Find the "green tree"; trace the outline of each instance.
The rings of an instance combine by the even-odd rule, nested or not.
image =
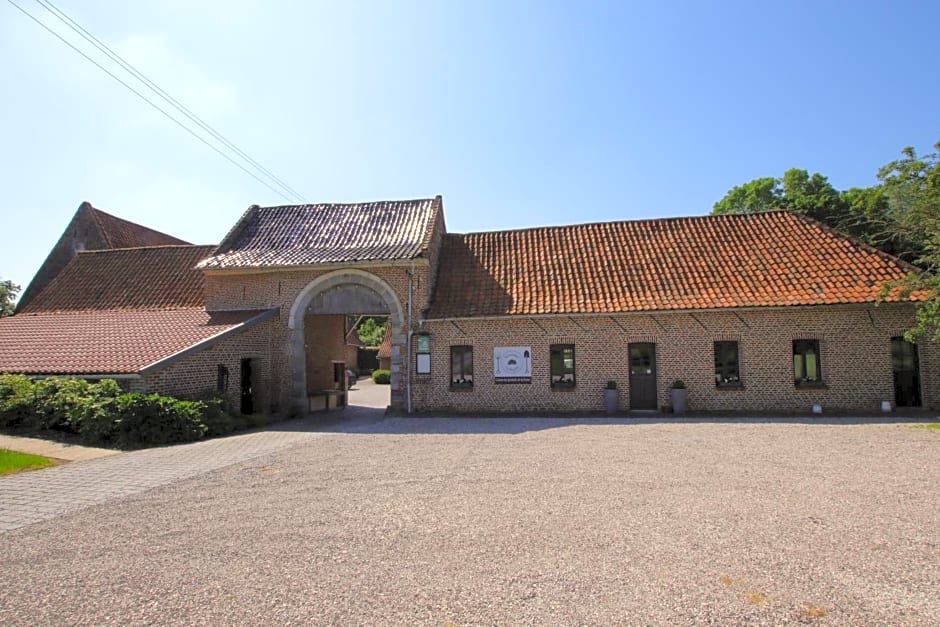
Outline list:
[[[832,225],[840,225],[845,219],[845,205],[838,191],[829,183],[828,178],[817,172],[811,175],[805,170],[793,168],[785,172],[782,181],[782,207]]]
[[[17,295],[20,291],[21,287],[10,280],[0,281],[0,317],[8,316],[13,314],[15,310],[15,306]]]
[[[904,295],[918,294],[917,324],[908,334],[910,341],[926,335],[940,342],[940,240],[940,141],[933,152],[919,157],[912,147],[903,148],[901,158],[890,162],[878,170],[878,184],[869,188],[854,188],[840,192],[833,187],[825,176],[798,169],[787,170],[781,178],[759,178],[732,189],[713,206],[713,214],[751,213],[776,209],[787,209],[810,217],[924,269],[923,274],[911,274],[903,282],[886,286],[883,296],[899,288]]]
[[[906,247],[897,240],[896,233],[893,231],[887,197],[880,185],[867,188],[851,188],[842,192],[841,196],[845,206],[846,213],[842,225],[845,232],[865,243],[894,254]]]
[[[880,169],[878,175],[885,193],[892,218],[899,237],[910,243],[910,253],[916,263],[927,270],[919,274],[910,274],[901,284],[889,285],[883,294],[900,286],[902,295],[918,294],[922,298],[917,305],[915,326],[904,335],[911,342],[925,336],[940,343],[940,252],[940,141],[934,147],[936,151],[920,158],[911,146],[902,150],[902,158],[891,162]]]
[[[878,173],[888,203],[889,213],[898,237],[907,243],[910,249],[904,252],[916,263],[930,270],[940,269],[940,141],[933,147],[938,151],[919,158],[912,146],[902,149],[902,158],[891,162],[881,168]]]
[[[384,318],[371,318],[366,318],[360,322],[357,328],[357,333],[360,340],[367,346],[380,346],[384,338],[386,322]]]
[[[713,206],[713,214],[744,214],[783,209],[794,211],[831,225],[840,225],[846,218],[846,207],[838,191],[829,183],[828,178],[817,172],[811,175],[805,170],[794,168],[786,171],[782,178],[762,177],[733,188]]]
[[[757,178],[743,185],[732,188],[722,199],[715,203],[712,213],[716,215],[729,214],[747,214],[783,208],[781,199],[782,191],[779,180],[771,177]]]

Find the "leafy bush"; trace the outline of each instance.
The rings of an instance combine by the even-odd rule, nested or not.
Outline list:
[[[372,372],[372,377],[373,381],[377,384],[390,384],[391,372],[388,370],[382,369],[378,369]]]
[[[117,418],[112,423],[114,428],[110,436],[114,444],[121,447],[126,447],[196,441],[204,437],[208,429],[202,421],[206,406],[198,401],[186,401],[157,395],[125,394],[117,398],[116,409]]]
[[[229,434],[247,428],[247,424],[242,415],[232,415],[229,401],[226,396],[214,389],[207,389],[193,399],[200,402],[204,407],[201,420],[207,428],[206,437],[216,437]]]
[[[68,378],[50,378],[33,380],[21,375],[0,375],[0,426],[16,426],[39,431],[49,430],[76,433],[80,433],[82,421],[101,412],[108,413],[114,398],[122,393],[119,387],[112,379],[94,383],[84,380]]]
[[[10,427],[19,426],[34,413],[31,410],[33,381],[22,375],[0,375],[0,427]]]
[[[80,379],[62,378],[31,379],[21,375],[0,375],[0,427],[16,427],[40,431],[58,431],[80,434],[84,442],[125,447],[147,446],[192,441],[203,438],[209,430],[204,421],[212,422],[216,434],[231,432],[241,426],[226,415],[223,399],[208,399],[204,402],[179,400],[165,396],[123,393],[115,380],[105,380],[95,383]]]

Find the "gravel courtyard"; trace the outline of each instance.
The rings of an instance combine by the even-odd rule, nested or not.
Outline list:
[[[310,442],[154,490],[0,534],[0,624],[425,624],[429,625],[722,624],[940,624],[940,432],[891,423],[655,420],[390,419],[376,423],[338,423]]]

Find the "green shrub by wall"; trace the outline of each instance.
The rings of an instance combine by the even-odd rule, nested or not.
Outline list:
[[[0,375],[0,427],[14,427],[19,426],[32,415],[32,396],[33,382],[27,377],[20,375]]]
[[[19,375],[0,375],[0,427],[16,427],[33,431],[57,431],[79,434],[86,443],[126,447],[150,446],[199,440],[210,431],[206,419],[214,425],[213,434],[227,433],[226,416],[222,403],[180,400],[168,397],[123,392],[114,380],[105,380],[95,383],[80,379],[60,378],[32,379]]]
[[[377,384],[389,384],[390,380],[391,374],[389,370],[378,369],[373,371],[372,376],[373,381]]]
[[[15,427],[40,431],[57,431],[80,434],[82,422],[98,414],[111,412],[113,400],[122,393],[118,385],[112,380],[91,383],[85,380],[66,378],[50,378],[33,380],[21,375],[0,375],[0,426]]]

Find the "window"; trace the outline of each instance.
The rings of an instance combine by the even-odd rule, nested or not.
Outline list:
[[[796,385],[805,385],[822,384],[822,379],[819,340],[793,340],[793,349],[794,380]]]
[[[575,345],[567,344],[550,345],[550,363],[551,387],[556,388],[575,387]]]
[[[229,370],[225,365],[219,364],[217,367],[217,392],[227,392],[229,381]]]
[[[451,388],[471,388],[473,385],[473,366],[472,362],[473,358],[472,346],[460,345],[462,346],[451,346]]]
[[[741,387],[739,363],[739,355],[738,342],[734,341],[715,341],[714,346],[715,378],[717,387]]]

